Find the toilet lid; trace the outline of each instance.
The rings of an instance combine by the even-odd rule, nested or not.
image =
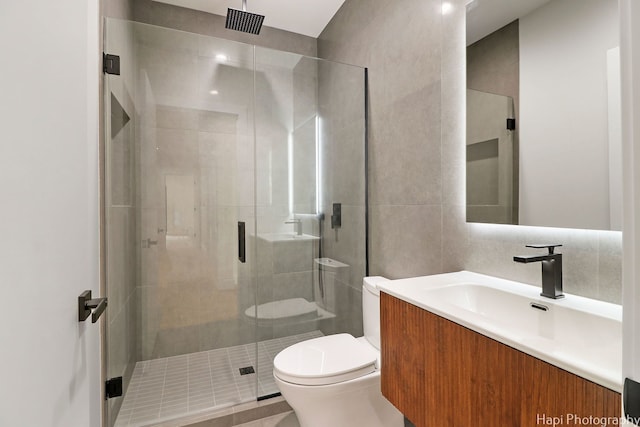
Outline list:
[[[375,371],[376,367],[377,353],[374,348],[360,342],[350,334],[336,334],[300,342],[289,347],[280,352],[274,359],[274,374],[283,381],[301,385],[324,385],[337,383],[360,377]]]

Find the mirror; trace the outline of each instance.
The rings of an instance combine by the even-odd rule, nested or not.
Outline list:
[[[477,222],[608,230],[620,230],[622,218],[622,182],[618,0],[468,0],[467,8],[467,222]]]

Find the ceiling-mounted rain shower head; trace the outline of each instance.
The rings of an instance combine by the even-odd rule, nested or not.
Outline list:
[[[246,10],[246,0],[242,0],[242,4],[243,10],[228,8],[225,27],[234,30],[259,35],[265,16],[248,12]]]

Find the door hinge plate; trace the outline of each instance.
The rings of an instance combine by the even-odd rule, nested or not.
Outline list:
[[[120,75],[120,57],[117,55],[103,53],[103,72],[107,74]]]
[[[122,396],[123,392],[123,386],[122,377],[117,377],[109,379],[105,383],[105,398],[108,399]]]

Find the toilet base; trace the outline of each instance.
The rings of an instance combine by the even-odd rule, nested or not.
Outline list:
[[[330,385],[316,386],[303,386],[283,381],[274,375],[276,383],[283,396],[294,410],[302,427],[349,427],[356,426],[379,427],[404,427],[404,417],[392,404],[383,397],[380,387],[380,370],[372,373],[359,378]]]

